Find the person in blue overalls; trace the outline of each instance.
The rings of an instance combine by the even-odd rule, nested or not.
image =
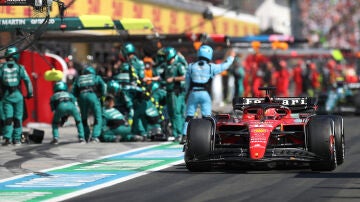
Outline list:
[[[189,121],[193,118],[199,104],[201,109],[201,113],[203,117],[210,116],[212,111],[212,103],[210,94],[211,86],[210,86],[212,78],[216,75],[229,68],[232,64],[235,56],[235,51],[231,50],[228,55],[229,55],[223,63],[219,64],[215,64],[210,62],[213,56],[213,50],[210,46],[206,45],[202,45],[199,49],[197,54],[198,58],[196,62],[189,64],[189,66],[185,76],[185,86],[187,95],[186,110],[186,118],[185,123],[183,129],[183,137],[180,142],[182,145],[185,141],[185,137]]]

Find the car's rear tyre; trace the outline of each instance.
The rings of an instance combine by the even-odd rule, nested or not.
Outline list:
[[[345,157],[345,142],[344,131],[343,122],[343,118],[340,116],[332,115],[334,116],[329,116],[333,119],[334,123],[334,129],[335,141],[336,151],[337,161],[337,165],[341,165],[344,161]]]
[[[353,98],[353,102],[356,109],[355,111],[355,115],[359,116],[360,114],[360,93],[358,93],[354,95]]]
[[[187,169],[193,172],[198,172],[207,171],[211,170],[211,163],[205,161],[209,160],[209,156],[211,149],[211,141],[214,128],[212,121],[209,119],[192,119],[189,123],[187,131],[187,141],[185,147],[185,154],[184,156]]]
[[[335,140],[335,136],[333,135],[334,127],[334,122],[331,117],[324,115],[325,116],[318,115],[320,116],[315,116],[310,119],[307,125],[307,129],[309,150],[322,159],[320,160],[311,162],[310,165],[311,170],[316,171],[331,171],[335,169],[337,165]]]

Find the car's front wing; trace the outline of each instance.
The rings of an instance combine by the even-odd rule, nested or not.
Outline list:
[[[251,159],[247,149],[237,148],[217,148],[209,154],[208,158],[200,157],[202,158],[194,158],[189,162],[210,162],[219,163],[223,162],[244,163],[259,163],[282,162],[286,161],[290,162],[308,162],[321,161],[325,160],[311,152],[305,150],[301,148],[277,148],[267,149],[265,154],[263,158],[259,159]]]

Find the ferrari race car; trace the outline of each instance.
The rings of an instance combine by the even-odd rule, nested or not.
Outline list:
[[[187,130],[187,138],[184,148],[184,158],[187,169],[194,172],[205,171],[209,171],[217,166],[235,166],[275,168],[278,166],[285,166],[290,164],[310,166],[313,171],[331,171],[344,162],[345,154],[345,146],[343,119],[340,115],[316,115],[316,105],[317,99],[310,97],[271,97],[270,94],[274,87],[264,87],[260,90],[266,90],[266,96],[258,98],[252,97],[242,97],[233,101],[233,109],[234,113],[228,114],[220,114],[210,117],[197,118],[190,121]]]

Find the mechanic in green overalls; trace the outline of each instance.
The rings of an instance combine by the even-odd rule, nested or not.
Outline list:
[[[25,83],[27,91],[27,98],[33,98],[33,89],[31,81],[24,67],[18,64],[17,62],[19,58],[19,53],[17,47],[9,47],[5,52],[6,62],[2,66],[0,70],[1,89],[3,90],[2,103],[3,101],[4,125],[3,131],[4,133],[4,145],[8,145],[12,143],[15,145],[21,145],[22,125],[24,109],[24,99],[23,95],[20,90],[20,83],[22,79]]]
[[[140,116],[143,110],[143,106],[140,105],[142,101],[137,99],[136,95],[139,88],[145,92],[146,88],[141,88],[145,85],[142,82],[145,76],[144,71],[145,67],[143,61],[139,59],[136,55],[136,49],[132,43],[127,42],[123,44],[122,50],[122,54],[125,60],[121,66],[121,68],[129,68],[131,73],[130,78],[132,86],[128,86],[124,89],[133,100],[134,108],[134,113],[132,129],[132,133],[134,134],[143,136],[144,140],[145,140],[147,136],[147,132],[141,117]]]
[[[3,90],[4,89],[0,88],[0,140],[4,139],[3,138],[4,132],[3,128],[4,126],[4,121],[5,123],[4,119],[5,119],[3,111],[3,100],[2,102],[3,94]],[[2,67],[5,63],[6,62],[0,64],[0,72],[2,68]],[[1,84],[0,86],[1,88]]]
[[[151,139],[152,135],[156,135],[160,133],[161,133],[161,124],[163,119],[162,115],[157,106],[155,100],[152,96],[151,91],[147,90],[145,92],[142,88],[138,87],[132,89],[134,95],[134,102],[136,103],[137,109],[137,115],[139,119],[140,124],[141,123],[145,133],[141,135],[137,134],[136,135],[142,136],[144,140]]]
[[[136,50],[133,44],[131,43],[125,43],[122,48],[122,52],[124,59],[125,57],[125,62],[123,63],[128,63],[133,70],[132,71],[134,79],[138,79],[138,80],[142,81],[145,75],[144,76],[144,71],[145,67],[143,61],[138,58],[136,54]],[[140,83],[137,83],[137,85],[140,85]]]
[[[244,84],[244,80],[246,72],[245,71],[241,60],[240,55],[239,55],[235,57],[234,62],[230,68],[230,72],[233,74],[234,78],[234,99],[238,99],[238,98],[243,96],[245,91]]]
[[[111,79],[119,83],[122,89],[126,89],[126,87],[131,85],[136,86],[136,78],[132,78],[135,74],[132,73],[133,68],[132,70],[131,67],[129,63],[122,63],[119,68],[114,71]]]
[[[83,126],[80,114],[76,105],[76,99],[68,90],[67,84],[61,81],[59,81],[54,84],[54,93],[50,99],[50,103],[51,109],[54,113],[52,124],[52,131],[53,139],[50,144],[59,144],[59,134],[58,127],[63,125],[63,124],[68,117],[71,116],[74,118],[76,125],[78,133],[79,143],[85,143],[84,127]]]
[[[114,107],[118,110],[124,115],[130,126],[132,125],[133,121],[134,111],[133,107],[133,103],[131,99],[126,92],[122,90],[120,85],[117,81],[113,80],[110,80],[107,84],[107,93],[113,95],[115,99],[115,105]]]
[[[164,80],[165,75],[164,73],[167,66],[166,60],[165,49],[164,47],[158,50],[155,59],[155,63],[153,67],[153,72],[155,72],[157,73],[155,74],[160,76],[160,80],[158,81],[160,84],[160,88],[165,88],[166,83],[165,78]]]
[[[154,99],[154,103],[155,103],[157,108],[161,110],[160,111],[164,108],[166,104],[167,94],[166,90],[160,87],[160,83],[156,82],[153,82],[151,86],[151,90],[152,98]]]
[[[172,125],[172,134],[175,138],[175,142],[180,142],[182,137],[182,128],[184,124],[185,116],[185,79],[186,67],[182,61],[176,59],[177,55],[177,51],[172,47],[166,47],[166,60],[168,65],[165,70],[165,76],[167,96],[166,106],[170,121]]]
[[[113,94],[116,98],[115,103],[115,107],[121,112],[128,117],[131,126],[133,122],[134,113],[134,109],[133,104],[134,97],[132,89],[137,86],[137,77],[135,73],[133,73],[133,69],[129,63],[124,62],[120,66],[114,73],[114,74],[111,79],[108,83],[108,90],[112,91],[111,92],[107,92]],[[129,112],[125,113],[125,111],[126,110]],[[134,77],[135,74],[135,79]]]
[[[81,75],[74,80],[73,88],[73,92],[74,96],[78,98],[78,103],[80,110],[82,121],[84,128],[86,141],[90,141],[94,143],[99,142],[99,137],[101,133],[102,121],[102,109],[100,100],[97,94],[99,90],[99,96],[106,96],[106,84],[100,76],[96,74],[95,70],[92,66],[88,66],[83,70]],[[94,118],[94,124],[91,136],[90,134],[90,129],[88,123],[88,116],[91,110],[93,114]]]
[[[136,139],[132,136],[131,131],[131,127],[123,114],[113,106],[115,106],[115,99],[113,95],[109,94],[105,97],[104,103],[103,116],[103,121],[102,132],[100,138],[101,142],[109,142],[132,141],[136,141],[139,139]]]
[[[176,57],[175,55],[175,60],[177,63],[181,63],[182,64],[186,67],[188,67],[188,63],[183,55],[179,52],[178,51]]]
[[[153,84],[152,82],[152,87],[151,91],[153,102],[158,110],[161,117],[160,121],[162,130],[161,132],[167,136],[168,140],[172,140],[168,137],[172,137],[172,133],[169,129],[168,123],[169,123],[164,110],[165,110],[166,102],[167,98],[167,94],[166,90],[160,87],[160,83],[156,82],[154,82]]]

